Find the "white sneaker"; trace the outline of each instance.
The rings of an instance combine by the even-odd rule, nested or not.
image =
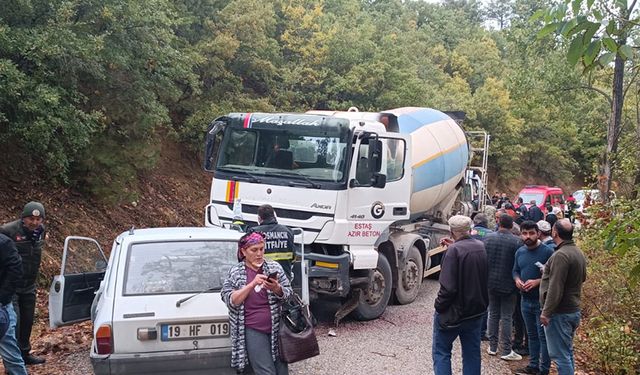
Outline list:
[[[488,349],[487,347],[487,352],[489,355],[494,356],[497,354],[497,349],[496,351],[492,351],[490,347]]]
[[[517,361],[522,360],[522,356],[518,354],[512,350],[508,355],[501,356],[500,358],[504,360],[511,361]]]

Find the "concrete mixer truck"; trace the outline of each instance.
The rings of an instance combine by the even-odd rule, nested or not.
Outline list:
[[[256,223],[258,206],[267,203],[273,206],[280,224],[303,228],[311,299],[328,298],[340,300],[343,305],[336,314],[336,321],[351,312],[359,320],[375,319],[381,315],[392,298],[399,304],[408,304],[416,298],[424,275],[437,271],[442,254],[438,249],[439,239],[449,233],[446,220],[451,214],[460,191],[464,189],[471,149],[464,132],[455,120],[443,112],[426,108],[401,108],[376,113],[351,110],[345,112],[313,111],[301,114],[285,113],[232,113],[218,118],[210,124],[206,139],[204,168],[214,173],[210,201],[205,210],[205,225],[221,226],[234,220],[234,202],[240,200],[243,220],[250,226]]]

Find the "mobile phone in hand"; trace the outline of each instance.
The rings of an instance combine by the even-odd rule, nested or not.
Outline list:
[[[268,275],[268,279],[273,280],[277,280],[278,274],[278,272],[273,272]]]

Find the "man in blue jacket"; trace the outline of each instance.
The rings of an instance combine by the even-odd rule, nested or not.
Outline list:
[[[521,313],[527,330],[530,360],[528,366],[519,370],[518,374],[549,375],[550,360],[547,348],[545,334],[540,322],[541,309],[539,299],[539,287],[541,280],[543,268],[554,251],[540,241],[540,231],[537,223],[530,221],[526,221],[521,224],[521,238],[524,243],[516,252],[513,270],[513,277],[522,297],[521,302]]]

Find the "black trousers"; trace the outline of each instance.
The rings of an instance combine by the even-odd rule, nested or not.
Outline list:
[[[16,292],[13,298],[13,304],[16,314],[17,323],[16,326],[16,337],[19,348],[23,356],[28,355],[31,349],[30,338],[34,321],[36,297],[35,286],[32,291],[27,290],[27,292]]]
[[[513,316],[514,336],[512,341],[513,347],[517,348],[528,347],[528,340],[527,335],[526,328],[524,324],[523,316],[521,310],[521,294],[517,293],[518,297],[515,311]]]

